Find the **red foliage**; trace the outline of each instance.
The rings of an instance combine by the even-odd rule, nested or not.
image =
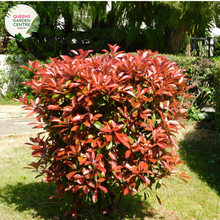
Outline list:
[[[28,104],[25,94],[20,100],[29,108],[33,108],[33,113],[38,113],[37,119],[49,134],[47,138],[40,138],[42,134],[30,139],[33,151],[32,155],[40,157],[39,161],[29,165],[39,171],[41,175],[45,175],[44,181],[58,184],[56,192],[59,197],[63,197],[65,190],[73,194],[73,200],[69,210],[66,214],[71,213],[74,218],[77,214],[75,209],[87,202],[86,196],[90,197],[94,203],[105,198],[109,204],[109,209],[114,209],[112,198],[116,198],[122,191],[124,195],[129,193],[133,197],[133,192],[137,193],[141,183],[151,186],[160,179],[178,171],[174,169],[178,164],[182,163],[175,152],[174,148],[178,149],[175,134],[181,124],[177,121],[178,117],[183,117],[184,107],[183,99],[190,96],[186,93],[187,88],[186,83],[187,79],[183,69],[179,70],[175,62],[169,62],[164,56],[155,56],[157,52],[139,50],[136,56],[118,52],[119,46],[109,44],[111,52],[104,50],[107,54],[92,58],[87,55],[92,51],[71,51],[77,55],[73,58],[61,55],[61,59],[53,58],[50,64],[40,64],[36,61],[30,63],[32,70],[24,66],[35,74],[34,78],[24,84],[32,88],[37,97]],[[181,173],[180,177],[187,177],[185,173]]]

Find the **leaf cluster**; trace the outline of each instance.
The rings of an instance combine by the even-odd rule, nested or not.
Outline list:
[[[190,79],[190,83],[186,83],[190,86],[191,85],[197,85],[191,88],[190,87],[189,93],[193,95],[192,96],[187,102],[190,106],[194,106],[197,109],[202,109],[206,104],[210,104],[213,103],[214,99],[215,87],[214,89],[215,73],[215,67],[214,63],[211,59],[203,57],[189,57],[183,56],[167,55],[163,55],[171,61],[175,61],[180,68],[186,67],[185,72],[185,74],[189,75]]]
[[[35,98],[28,101],[26,95],[19,99],[25,105],[27,110],[32,110],[27,116],[36,113],[39,124],[35,127],[43,128],[48,135],[40,133],[28,143],[33,151],[32,155],[39,160],[28,165],[39,172],[39,176],[44,176],[43,181],[57,184],[56,195],[49,198],[59,197],[64,203],[66,194],[72,195],[72,200],[66,213],[76,218],[80,207],[86,204],[97,204],[97,210],[103,213],[115,214],[120,208],[121,198],[127,194],[131,196],[138,193],[141,185],[150,188],[162,178],[178,173],[176,166],[182,163],[174,150],[179,148],[174,136],[181,124],[178,120],[185,116],[185,104],[183,100],[190,97],[186,92],[189,88],[185,82],[189,80],[184,73],[184,69],[179,69],[175,62],[170,62],[163,56],[155,56],[157,52],[139,50],[136,56],[122,51],[118,52],[119,46],[115,45],[109,45],[111,51],[103,50],[104,55],[92,57],[88,56],[91,50],[85,51],[81,49],[74,51],[75,57],[61,55],[60,58],[51,58],[50,64],[40,64],[37,60],[33,62],[29,61],[30,67],[22,66],[33,73],[34,77],[23,84],[30,87],[35,94]],[[188,177],[185,173],[179,173],[179,178]]]

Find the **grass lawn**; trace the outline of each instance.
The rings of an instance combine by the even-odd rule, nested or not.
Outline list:
[[[21,103],[17,102],[18,101],[10,100],[0,99],[0,105],[21,105]]]
[[[174,177],[162,181],[168,188],[162,186],[157,192],[162,202],[162,206],[158,202],[153,191],[145,202],[142,194],[137,196],[132,199],[126,198],[123,204],[123,215],[122,219],[165,220],[220,220],[220,214],[220,139],[216,134],[214,125],[210,120],[198,123],[186,123],[186,131],[181,130],[180,134],[178,137],[180,149],[180,158],[185,161],[185,165],[180,166],[181,170],[187,172],[192,179],[186,183],[181,180]],[[27,169],[21,169],[32,162],[30,146],[23,144],[29,140],[28,134],[22,136],[16,136],[0,138],[0,171],[1,175],[0,188],[0,220],[27,220],[31,219],[35,220],[44,219],[70,219],[62,214],[65,211],[59,210],[59,205],[57,199],[49,200],[49,196],[54,195],[55,186],[43,184],[41,179],[35,179],[36,174]],[[145,203],[145,207],[139,204],[140,198]]]

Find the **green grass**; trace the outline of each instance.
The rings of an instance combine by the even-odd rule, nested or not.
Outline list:
[[[22,104],[18,102],[13,100],[5,99],[0,99],[0,105],[20,105]]]
[[[219,137],[214,130],[213,124],[203,122],[203,124],[198,124],[199,127],[189,130],[187,134],[179,138],[180,156],[186,163],[178,168],[182,171],[187,172],[191,179],[186,183],[175,177],[163,180],[167,188],[162,186],[159,190],[152,192],[145,202],[143,193],[137,196],[132,199],[128,197],[124,200],[121,220],[125,219],[162,220],[160,219],[169,220],[201,220],[220,220],[220,184],[219,180],[220,162],[220,146]],[[3,138],[0,138],[0,171],[1,175],[0,188],[0,220],[27,220],[31,219],[35,220],[52,219],[72,219],[68,217],[64,217],[64,211],[60,210],[58,201],[55,199],[49,201],[48,197],[55,194],[55,186],[43,184],[41,179],[35,179],[36,174],[27,169],[21,169],[32,162],[30,146],[23,144],[29,140],[28,135]],[[156,192],[162,201],[162,205],[159,204],[155,196]],[[92,210],[84,209],[82,213],[91,213]],[[92,219],[99,219],[94,214],[90,214]],[[141,206],[138,201],[142,200],[146,206]],[[79,219],[86,219],[84,216]]]

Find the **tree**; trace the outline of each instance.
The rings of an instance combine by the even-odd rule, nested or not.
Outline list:
[[[199,36],[197,37],[205,36],[205,32],[210,29],[211,23],[216,15],[214,9],[217,5],[216,2],[186,2],[181,1],[179,2],[165,2],[161,2],[158,4],[164,6],[165,11],[169,12],[169,16],[167,21],[167,25],[165,31],[165,39],[166,45],[170,45],[170,50],[173,54],[177,53],[183,41],[184,35],[187,32],[189,36]]]
[[[219,12],[216,8],[219,3],[213,2],[198,2],[180,1],[176,2],[164,1],[159,1],[155,2],[121,2],[118,6],[118,15],[123,14],[118,21],[119,21],[117,25],[121,26],[125,25],[129,30],[129,42],[132,42],[137,36],[137,30],[140,29],[142,22],[146,25],[147,36],[150,46],[153,47],[156,45],[159,46],[160,52],[177,53],[183,41],[185,33],[188,33],[189,36],[199,36],[204,35],[206,30],[210,28],[210,25],[213,20],[218,14]],[[153,43],[151,37],[153,41],[157,43]]]
[[[213,19],[218,20],[219,9],[219,3],[215,2],[196,2],[182,1],[178,2],[162,1],[151,1],[144,2],[140,1],[126,2],[128,1],[97,2],[89,1],[85,2],[75,1],[55,1],[51,2],[39,1],[34,2],[26,2],[35,8],[39,14],[41,19],[41,23],[38,33],[34,34],[32,38],[21,43],[23,47],[40,58],[44,59],[50,56],[57,56],[60,54],[68,54],[71,49],[76,49],[87,46],[80,43],[84,40],[88,38],[93,48],[91,49],[100,51],[100,48],[95,48],[98,46],[106,45],[110,42],[120,44],[124,50],[134,51],[138,49],[147,49],[158,50],[162,53],[178,53],[180,47],[184,40],[184,36],[204,36],[206,30],[210,28],[210,25]],[[111,5],[111,10],[107,12],[107,5]],[[77,39],[77,44],[72,43],[73,38]],[[64,22],[58,22],[62,16]],[[87,31],[82,34],[82,29]],[[108,29],[112,29],[110,35]],[[103,35],[108,36],[104,39]],[[14,4],[19,2],[11,2]]]

